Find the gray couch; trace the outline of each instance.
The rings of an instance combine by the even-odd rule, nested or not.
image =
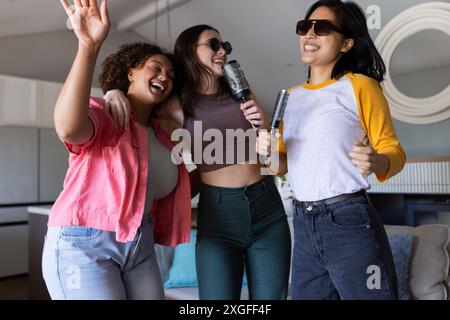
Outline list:
[[[424,300],[448,300],[450,295],[449,255],[450,251],[449,241],[450,235],[449,227],[446,225],[424,225],[419,227],[395,226],[386,226],[387,235],[403,234],[408,233],[413,235],[413,245],[410,263],[408,282],[411,299]],[[185,287],[183,288],[175,288],[165,289],[166,299],[185,300],[198,300],[198,292],[197,287]],[[165,277],[170,266],[171,255],[169,251],[161,255],[161,249],[157,249],[157,254],[159,258],[163,275]],[[241,299],[248,299],[248,293],[247,288],[243,288]]]

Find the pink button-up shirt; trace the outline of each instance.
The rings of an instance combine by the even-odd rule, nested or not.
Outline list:
[[[52,208],[49,218],[48,227],[83,226],[115,232],[117,241],[124,242],[133,240],[141,223],[145,202],[148,168],[148,138],[145,130],[132,121],[129,130],[119,130],[108,113],[104,111],[104,101],[100,98],[90,98],[89,117],[93,124],[95,132],[93,137],[83,146],[77,146],[65,143],[70,152],[69,166],[64,183],[64,188]],[[150,213],[153,218],[155,241],[163,245],[172,246],[189,241],[191,221],[191,200],[189,176],[184,164],[179,164],[178,169],[178,182],[176,188],[164,198],[157,200]],[[174,145],[168,136],[159,126],[159,121],[155,118],[151,124],[160,142],[171,151]]]

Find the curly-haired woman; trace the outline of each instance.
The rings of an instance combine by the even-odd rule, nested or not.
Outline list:
[[[167,133],[161,128],[159,120],[152,116],[154,108],[169,96],[174,86],[175,70],[171,56],[164,53],[157,46],[141,43],[125,45],[104,61],[100,81],[103,91],[118,87],[125,91],[132,107],[133,120],[125,130],[119,129],[104,108],[104,100],[89,97],[94,69],[99,50],[108,33],[110,23],[105,0],[98,9],[96,0],[75,0],[75,10],[71,9],[66,0],[60,0],[74,25],[79,46],[76,58],[55,107],[54,120],[57,133],[70,152],[69,167],[62,192],[51,210],[42,261],[44,278],[52,299],[162,299],[164,295],[158,266],[154,251],[154,242],[169,245],[175,245],[189,240],[190,220],[190,192],[189,175],[183,164],[177,167],[171,159],[173,146]]]

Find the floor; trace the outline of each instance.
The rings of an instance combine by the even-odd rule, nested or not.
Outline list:
[[[28,277],[26,274],[25,276],[21,276],[6,278],[0,278],[0,300],[28,300]]]

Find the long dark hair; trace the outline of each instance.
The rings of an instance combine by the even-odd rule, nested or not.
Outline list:
[[[184,69],[183,84],[180,93],[180,100],[186,117],[194,117],[194,105],[197,95],[198,83],[199,85],[201,77],[206,77],[212,81],[212,72],[201,63],[197,57],[196,52],[196,45],[201,34],[206,30],[212,30],[219,33],[216,29],[208,25],[196,25],[185,30],[179,35],[176,41],[174,53],[181,63]],[[223,77],[219,80],[220,86],[217,95],[222,96],[229,94],[229,89],[225,79]]]
[[[337,62],[332,72],[332,78],[337,79],[347,72],[360,73],[372,78],[380,82],[384,81],[384,76],[386,72],[386,67],[381,56],[371,38],[368,30],[365,13],[358,4],[351,2],[343,2],[339,0],[321,0],[313,4],[306,14],[305,19],[308,20],[314,11],[318,8],[323,6],[327,7],[333,11],[337,19],[338,26],[343,30],[346,37],[354,40],[353,48],[346,53],[342,54],[341,58]],[[308,77],[310,77],[311,70],[309,67]]]

